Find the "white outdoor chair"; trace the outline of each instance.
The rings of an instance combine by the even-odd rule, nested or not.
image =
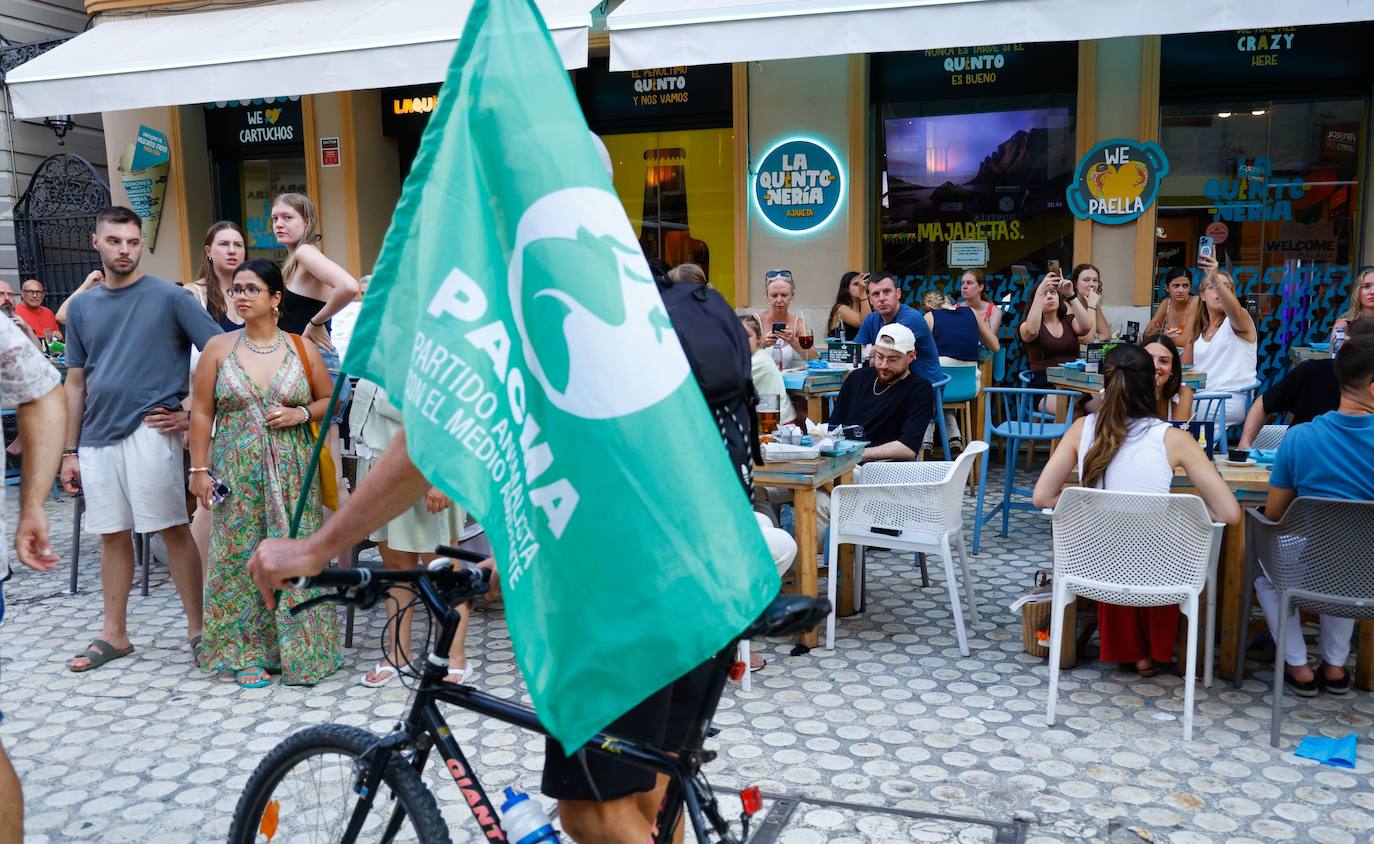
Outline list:
[[[836,486],[831,495],[829,557],[832,567],[827,591],[833,608],[838,578],[838,554],[841,543],[857,545],[855,578],[858,601],[862,553],[865,545],[942,557],[961,655],[969,654],[953,554],[957,547],[972,624],[979,621],[963,532],[963,507],[966,484],[974,462],[988,448],[985,442],[973,441],[953,463],[899,462],[871,463],[863,466],[862,483]],[[834,649],[835,613],[832,609],[827,621],[826,649]],[[893,536],[876,530],[897,532]]]
[[[1216,564],[1224,525],[1213,523],[1202,500],[1196,495],[1134,493],[1074,487],[1065,490],[1052,514],[1054,556],[1047,723],[1054,725],[1065,608],[1071,595],[1117,605],[1144,607],[1178,604],[1188,619],[1184,689],[1184,740],[1191,741],[1196,667],[1198,597],[1205,583],[1209,587],[1204,683],[1210,687],[1215,618]]]
[[[1290,426],[1286,425],[1264,425],[1251,443],[1250,449],[1278,449]]]

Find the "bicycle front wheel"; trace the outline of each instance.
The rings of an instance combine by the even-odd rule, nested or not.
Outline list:
[[[354,791],[359,757],[380,738],[362,729],[333,724],[313,727],[290,736],[267,755],[252,774],[235,809],[229,836],[229,844],[247,844],[340,842],[360,798]],[[427,790],[416,771],[401,758],[392,759],[357,840],[361,842],[419,842],[423,844],[450,844],[451,840],[433,795]]]

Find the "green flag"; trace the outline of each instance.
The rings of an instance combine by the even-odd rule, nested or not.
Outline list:
[[[778,578],[742,487],[694,379],[622,206],[598,155],[566,72],[532,0],[477,0],[472,11],[388,234],[343,368],[383,385],[403,412],[410,456],[426,477],[475,515],[487,530],[498,560],[516,658],[544,725],[569,748],[578,745],[638,702],[712,655],[759,614],[778,589]]]

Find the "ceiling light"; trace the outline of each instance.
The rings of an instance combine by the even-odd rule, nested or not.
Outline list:
[[[1220,118],[1224,119],[1228,118],[1232,116],[1232,112],[1220,112],[1216,115]]]

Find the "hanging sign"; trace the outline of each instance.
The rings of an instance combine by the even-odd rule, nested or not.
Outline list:
[[[170,167],[170,149],[167,138],[162,132],[140,125],[137,137],[126,148],[119,160],[117,169],[131,209],[141,218],[144,242],[150,252],[155,250]]]
[[[1081,159],[1066,193],[1068,207],[1075,217],[1110,225],[1127,223],[1138,218],[1154,203],[1162,180],[1169,171],[1168,158],[1158,143],[1123,139],[1112,139],[1098,144]]]
[[[832,218],[842,203],[845,186],[837,157],[819,143],[805,139],[791,139],[778,144],[763,157],[754,178],[753,195],[760,214],[776,228],[786,233],[799,234],[815,230]]]

